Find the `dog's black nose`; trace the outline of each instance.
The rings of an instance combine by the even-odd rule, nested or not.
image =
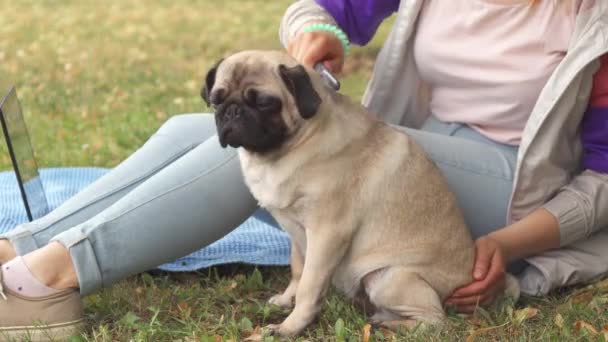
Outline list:
[[[234,104],[229,104],[226,108],[223,115],[224,115],[224,120],[233,120],[239,118],[241,114],[241,110],[238,105]]]

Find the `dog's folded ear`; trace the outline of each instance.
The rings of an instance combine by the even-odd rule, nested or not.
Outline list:
[[[210,95],[215,82],[216,74],[217,70],[223,59],[220,59],[207,73],[205,79],[200,95],[207,105],[207,107],[211,105]]]
[[[306,70],[301,64],[294,67],[287,67],[282,64],[279,67],[279,73],[287,88],[294,98],[298,110],[300,114],[304,119],[308,119],[315,115],[321,103],[321,98],[315,90],[313,86],[310,78]]]

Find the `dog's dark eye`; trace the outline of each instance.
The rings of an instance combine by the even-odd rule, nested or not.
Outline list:
[[[260,93],[254,89],[249,89],[246,93],[245,98],[247,103],[252,106],[261,111],[275,112],[281,109],[281,101],[277,98],[273,96],[268,95],[264,95]]]
[[[226,90],[222,88],[220,88],[215,90],[211,92],[210,102],[213,107],[217,107],[223,103],[226,97]]]
[[[281,107],[281,102],[278,98],[270,96],[259,96],[256,102],[256,106],[259,110],[263,111],[274,112],[279,111]]]

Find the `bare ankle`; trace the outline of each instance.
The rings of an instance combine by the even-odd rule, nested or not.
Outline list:
[[[48,245],[24,256],[24,261],[34,276],[47,286],[57,289],[77,288],[79,286],[75,269],[68,250],[64,246],[57,242],[53,242]]]
[[[16,257],[16,253],[14,248],[11,243],[7,240],[5,239],[1,239],[0,242],[0,264],[3,264],[9,261],[15,257]]]

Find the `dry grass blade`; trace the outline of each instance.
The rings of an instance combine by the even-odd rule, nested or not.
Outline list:
[[[368,342],[370,338],[371,334],[371,325],[369,324],[365,324],[365,325],[363,328],[363,334],[362,341],[364,342]]]
[[[531,318],[535,317],[538,313],[538,309],[530,307],[526,307],[526,308],[514,311],[514,319],[517,324],[521,324],[524,321]]]
[[[578,320],[574,324],[574,333],[578,333],[583,330],[587,330],[586,331],[594,336],[598,335],[599,333],[595,328],[594,326],[587,322]]]
[[[502,324],[501,325],[483,328],[470,330],[470,333],[466,340],[466,342],[473,342],[477,336],[489,331],[501,328],[508,325],[509,323],[510,322],[506,322]]]

